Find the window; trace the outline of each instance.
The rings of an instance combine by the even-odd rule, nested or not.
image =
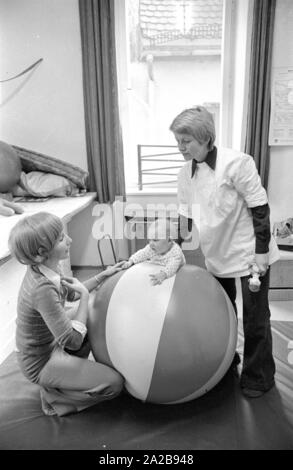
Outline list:
[[[214,115],[217,135],[220,138],[220,123],[223,67],[222,60],[223,17],[224,3],[232,4],[234,0],[116,0],[116,19],[118,78],[120,93],[120,104],[124,146],[125,170],[127,189],[162,188],[176,187],[177,172],[184,162],[175,145],[175,140],[169,129],[172,119],[185,108],[198,104],[206,106]]]

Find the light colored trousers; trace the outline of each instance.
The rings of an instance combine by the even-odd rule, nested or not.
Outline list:
[[[63,416],[69,414],[78,412],[86,408],[106,400],[114,398],[120,393],[123,387],[123,379],[121,375],[113,369],[103,364],[87,359],[89,348],[84,348],[76,355],[69,354],[58,346],[53,352],[49,360],[40,372],[38,383],[41,389],[41,393],[42,409],[46,415],[54,415]]]

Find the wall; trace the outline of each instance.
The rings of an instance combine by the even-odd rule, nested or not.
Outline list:
[[[82,80],[82,66],[79,21],[78,0],[5,0],[0,2],[0,53],[1,57],[0,74],[1,81],[20,72],[39,59],[44,58],[36,69],[17,79],[1,84],[0,140],[31,149],[71,162],[85,169],[87,168],[85,138]]]
[[[268,193],[271,209],[271,218],[272,222],[280,221],[293,216],[293,146],[271,146],[270,157],[270,168]],[[291,44],[293,44],[293,5],[291,0],[277,0],[276,11],[274,36],[273,59],[273,67],[289,66],[293,66],[293,50]],[[291,29],[291,31],[288,36],[288,29]],[[291,28],[287,27],[291,24]]]

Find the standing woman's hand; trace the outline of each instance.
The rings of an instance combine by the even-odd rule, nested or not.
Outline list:
[[[255,262],[259,269],[259,272],[260,276],[264,276],[266,273],[268,269],[269,265],[269,253],[265,253],[263,254],[255,254]]]

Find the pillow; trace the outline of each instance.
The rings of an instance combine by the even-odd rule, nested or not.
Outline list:
[[[54,196],[56,197],[73,196],[79,193],[79,190],[76,185],[66,178],[62,176],[49,173],[45,173],[37,171],[33,171],[26,174],[27,173],[22,172],[21,175],[19,185],[24,191],[24,192],[36,197],[41,197]]]
[[[65,177],[71,181],[81,189],[86,189],[88,184],[88,172],[82,169],[67,162],[33,151],[29,150],[16,146],[12,146],[16,151],[21,161],[22,166],[22,170],[26,173],[37,171],[59,175]]]

